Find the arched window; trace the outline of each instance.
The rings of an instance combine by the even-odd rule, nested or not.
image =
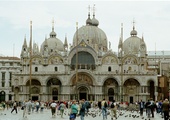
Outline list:
[[[54,70],[57,71],[58,71],[58,67],[55,67]]]
[[[35,67],[35,72],[38,72],[38,67]]]
[[[111,67],[109,65],[108,69],[109,73],[111,71]]]

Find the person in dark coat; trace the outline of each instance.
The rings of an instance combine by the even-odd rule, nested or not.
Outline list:
[[[139,104],[140,114],[140,116],[143,116],[143,113],[145,102],[143,102],[142,100],[137,104]]]
[[[164,120],[169,120],[169,109],[170,107],[168,99],[165,99],[165,100],[162,105],[162,110],[164,114]]]
[[[80,113],[79,111],[80,119],[83,120],[84,120],[85,112],[86,107],[85,104],[85,100],[83,98],[80,102]]]

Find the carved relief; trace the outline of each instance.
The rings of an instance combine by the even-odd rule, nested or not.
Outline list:
[[[124,61],[124,64],[137,64],[137,62],[135,58],[131,57],[127,57]]]
[[[49,64],[58,64],[63,63],[63,59],[62,59],[59,57],[54,57],[49,60]]]
[[[115,59],[113,56],[108,56],[104,58],[102,63],[104,64],[117,63],[116,57]]]

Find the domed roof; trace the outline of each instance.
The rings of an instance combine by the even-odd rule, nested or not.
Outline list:
[[[91,21],[92,21],[92,25],[97,26],[99,25],[99,21],[96,19],[94,15],[93,16],[93,17]]]
[[[102,30],[96,26],[90,25],[85,25],[87,26],[83,26],[78,29],[74,35],[73,40],[73,45],[76,46],[77,38],[78,36],[78,43],[83,40],[87,42],[86,43],[90,45],[91,46],[96,45],[100,46],[99,45],[104,47],[107,48],[107,37],[103,30]]]
[[[137,37],[137,32],[134,28],[133,26],[133,29],[130,34],[131,34],[131,37],[127,38],[124,42],[123,44],[123,48],[124,54],[138,54],[141,50],[141,45],[145,45],[146,48],[145,42],[141,39],[142,38]]]
[[[57,38],[48,38],[47,40],[43,42],[41,46],[44,46],[46,43],[48,46],[48,51],[52,51],[51,52],[55,50],[59,51],[63,51],[64,49],[62,41]]]
[[[141,43],[141,39],[139,37],[135,36],[132,36],[130,37],[124,41],[123,46],[124,55],[125,54],[130,54],[128,53],[133,54],[138,54],[140,47]]]
[[[41,51],[43,51],[43,47],[46,46],[48,46],[48,52],[59,51],[63,51],[64,50],[64,46],[62,41],[57,38],[56,37],[56,32],[55,34],[54,29],[52,29],[52,32],[50,34],[50,38],[46,39],[42,44],[41,47]]]

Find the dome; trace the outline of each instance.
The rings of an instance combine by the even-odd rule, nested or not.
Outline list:
[[[124,55],[125,54],[138,54],[141,48],[141,45],[144,44],[145,45],[144,41],[142,41],[142,39],[136,36],[132,36],[130,37],[124,41],[123,46]]]
[[[104,32],[104,31],[97,27],[92,25],[85,25],[87,26],[82,26],[82,27],[78,29],[74,35],[73,40],[73,45],[76,46],[77,39],[76,39],[78,36],[78,43],[82,40],[87,41],[85,42],[91,46],[97,46],[95,45],[99,46],[99,45],[104,48],[107,48],[107,38],[105,33]]]
[[[99,22],[94,16],[91,21],[92,21],[92,25],[97,26],[99,25]]]
[[[62,41],[55,37],[51,37],[47,39],[42,43],[41,47],[41,51],[44,51],[42,50],[45,45],[49,46],[48,47],[48,52],[59,51],[63,51],[64,49]],[[50,36],[52,32],[53,33],[52,31],[50,34]],[[55,33],[55,32],[54,31],[54,33]]]

